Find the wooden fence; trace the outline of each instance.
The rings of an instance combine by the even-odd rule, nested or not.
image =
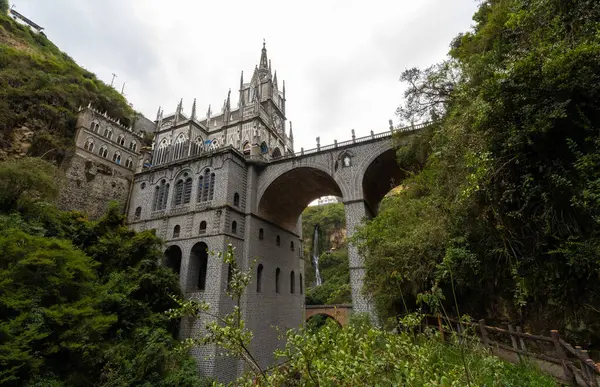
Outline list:
[[[539,359],[562,367],[563,379],[572,386],[599,387],[598,380],[600,373],[598,366],[590,357],[587,351],[578,346],[573,346],[562,339],[557,330],[551,330],[551,336],[535,335],[523,332],[520,326],[513,327],[510,323],[506,329],[487,325],[483,319],[476,322],[467,322],[454,319],[428,315],[424,319],[425,325],[436,326],[444,340],[448,334],[455,335],[464,339],[476,339],[486,347],[500,349],[517,354],[518,358],[522,361],[522,356]]]

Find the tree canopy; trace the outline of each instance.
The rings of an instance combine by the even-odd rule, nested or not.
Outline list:
[[[367,256],[367,287],[376,297],[381,313],[387,315],[403,312],[402,296],[417,299],[417,294],[438,286],[448,296],[453,281],[457,286],[457,296],[462,308],[472,314],[490,318],[521,320],[537,330],[558,328],[578,337],[598,341],[600,333],[599,319],[600,298],[595,285],[600,277],[600,137],[598,133],[600,125],[600,3],[593,0],[488,0],[482,2],[473,18],[475,23],[472,30],[458,36],[451,44],[448,59],[425,70],[410,69],[401,78],[408,82],[407,103],[399,108],[400,117],[407,120],[436,118],[436,123],[415,138],[411,146],[398,150],[399,162],[407,167],[418,166],[404,184],[407,188],[398,196],[385,203],[379,216],[362,229],[356,239]]]

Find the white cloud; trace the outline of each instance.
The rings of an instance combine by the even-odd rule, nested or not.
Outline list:
[[[290,2],[274,1],[231,1],[201,2],[190,0],[103,0],[15,0],[17,9],[44,27],[49,38],[82,65],[109,84],[113,73],[118,74],[114,84],[119,91],[125,81],[125,94],[134,107],[153,120],[159,104],[167,111],[175,110],[176,103],[182,96],[188,113],[193,99],[197,98],[200,113],[211,103],[214,111],[220,109],[230,87],[236,98],[241,70],[248,80],[259,58],[263,37],[267,42],[268,55],[280,81],[286,80],[288,119],[294,122],[295,149],[315,147],[315,137],[320,136],[322,145],[347,139],[353,127],[360,136],[385,130],[402,98],[402,86],[398,79],[404,69],[415,66],[427,66],[443,59],[453,37],[469,28],[477,3],[472,0],[319,1]]]

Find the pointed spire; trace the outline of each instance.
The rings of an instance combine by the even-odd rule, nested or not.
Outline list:
[[[292,121],[290,121],[290,132],[289,137],[292,142],[293,140],[293,130]]]
[[[263,38],[263,47],[261,52],[261,56],[258,68],[260,74],[262,75],[266,75],[269,71],[269,65],[267,56],[266,45],[266,44]]]
[[[285,101],[286,90],[285,85],[285,80],[283,80],[283,97]]]
[[[210,119],[212,114],[211,106],[209,103],[209,105],[206,115],[208,119]]]
[[[240,92],[243,88],[243,71],[241,71],[240,86]]]
[[[159,105],[156,118],[156,121],[159,121],[160,116],[161,112],[161,108]]]
[[[196,119],[196,98],[194,98],[192,109],[191,115],[191,119]]]
[[[268,66],[269,74],[273,73],[272,72],[271,61],[269,58],[268,62]]]
[[[226,101],[226,106],[228,112],[230,109],[230,103],[231,89],[229,89]]]
[[[176,124],[179,119],[182,112],[182,101],[183,103],[182,97],[181,99],[177,106],[175,114],[174,123]]]
[[[274,88],[277,89],[277,72],[275,71],[273,80]]]

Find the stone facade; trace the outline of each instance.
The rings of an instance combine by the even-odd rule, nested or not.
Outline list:
[[[110,201],[117,201],[125,211],[128,201],[131,184],[135,170],[141,165],[140,159],[142,140],[141,134],[130,128],[125,127],[117,121],[89,107],[80,109],[76,126],[75,151],[64,160],[62,167],[66,176],[65,186],[61,188],[58,203],[59,208],[67,210],[79,210],[89,215],[92,219],[102,216],[106,211]]]

